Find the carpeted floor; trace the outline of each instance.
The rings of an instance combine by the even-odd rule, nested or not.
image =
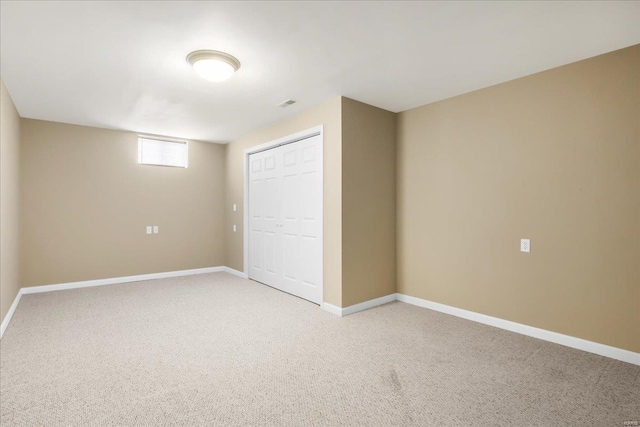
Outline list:
[[[340,318],[321,310],[318,306],[260,284],[222,273],[209,274],[24,296],[0,344],[0,423],[3,427],[41,425],[114,426],[279,425],[302,426],[360,425],[381,426],[621,426],[626,421],[640,421],[640,367],[635,366],[398,302]]]

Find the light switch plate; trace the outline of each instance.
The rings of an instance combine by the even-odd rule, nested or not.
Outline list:
[[[235,224],[233,226],[233,232],[236,232],[237,230],[237,228]]]
[[[159,232],[159,227],[157,226],[153,226],[153,232],[154,234],[158,234]]]
[[[152,234],[152,226],[147,226],[146,229],[146,233],[148,234]]]
[[[233,210],[235,213],[236,209],[236,204],[233,204]]]
[[[521,252],[529,253],[531,250],[530,239],[521,239],[520,248]]]

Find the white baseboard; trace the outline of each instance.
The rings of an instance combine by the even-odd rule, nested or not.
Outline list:
[[[630,351],[550,331],[502,319],[466,310],[406,295],[398,293],[397,300],[403,302],[463,318],[469,320],[503,329],[513,332],[596,354],[636,365],[640,365],[640,354]]]
[[[322,309],[330,313],[338,316],[342,316],[342,308],[336,306],[325,302],[323,302],[321,306]]]
[[[322,304],[322,309],[336,315],[341,316],[345,316],[394,301],[397,300],[396,293],[370,300],[357,304],[343,308],[335,306],[326,302]]]
[[[90,287],[116,284],[133,282],[157,279],[185,276],[197,274],[209,273],[226,271],[226,267],[220,266],[213,267],[185,270],[156,273],[112,278],[84,281],[29,287],[21,288],[23,294],[39,293],[44,292]]]
[[[108,285],[166,278],[185,276],[199,274],[219,272],[224,272],[241,277],[246,278],[245,274],[234,269],[224,266],[213,267],[185,270],[156,273],[122,277],[65,283],[21,288],[12,305],[6,315],[0,327],[0,338],[1,338],[10,322],[13,315],[23,294],[30,294],[55,291]]]
[[[1,338],[10,322],[13,315],[18,305],[22,295],[22,289],[20,289],[8,311],[5,316],[0,326],[0,338]]]
[[[342,316],[346,316],[354,313],[368,309],[385,304],[391,302],[396,301],[397,297],[395,293],[370,300],[357,304],[342,308]]]
[[[229,267],[224,266],[222,271],[224,271],[230,274],[235,275],[242,278],[247,279],[248,279],[248,275],[246,273],[233,269]]]

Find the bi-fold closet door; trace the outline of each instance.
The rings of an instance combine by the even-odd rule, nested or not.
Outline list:
[[[303,298],[318,304],[322,303],[322,151],[321,136],[314,136],[296,142],[283,145],[249,155],[249,240],[249,278]]]

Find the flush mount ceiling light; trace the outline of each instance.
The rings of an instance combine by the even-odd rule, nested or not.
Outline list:
[[[226,53],[212,50],[199,50],[191,53],[187,56],[187,61],[193,68],[200,77],[213,82],[220,82],[229,79],[240,67],[240,62],[234,57]]]

